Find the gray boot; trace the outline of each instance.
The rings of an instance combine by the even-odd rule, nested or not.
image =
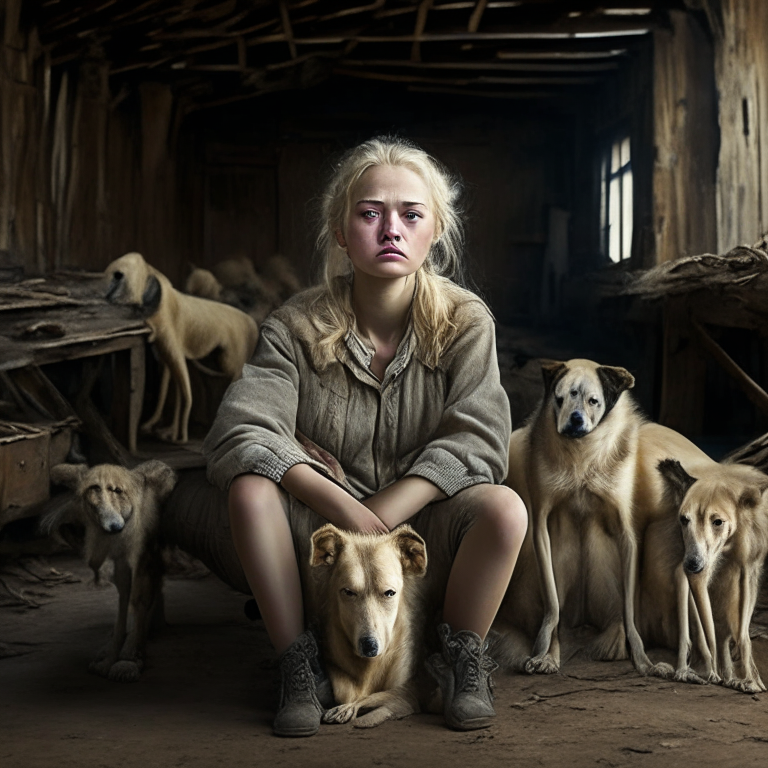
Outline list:
[[[427,669],[439,684],[442,692],[444,716],[448,727],[457,730],[470,730],[488,727],[496,713],[492,703],[493,698],[491,673],[499,666],[486,654],[488,641],[482,641],[478,635],[468,630],[464,630],[451,634],[450,625],[443,623],[438,628],[443,653],[436,653],[427,659]]]
[[[279,709],[273,724],[273,731],[276,735],[294,737],[311,736],[318,731],[322,715],[324,711],[317,698],[315,677],[312,667],[318,664],[318,648],[314,637],[311,632],[305,630],[279,658],[279,665],[281,676],[281,685]]]

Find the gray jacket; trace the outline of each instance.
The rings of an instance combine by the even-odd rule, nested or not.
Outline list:
[[[242,377],[228,388],[203,447],[210,481],[225,491],[236,476],[243,473],[261,474],[279,483],[286,470],[299,463],[309,464],[326,473],[326,466],[308,456],[294,436],[297,430],[335,457],[347,475],[346,487],[356,498],[366,498],[404,476],[417,475],[431,481],[449,497],[463,489],[479,483],[499,483],[506,477],[511,419],[507,395],[500,384],[493,318],[484,303],[470,292],[456,307],[453,319],[460,331],[435,368],[428,367],[414,352],[414,337],[410,326],[381,382],[368,368],[375,351],[353,331],[347,334],[342,358],[321,370],[312,360],[319,334],[308,319],[308,307],[319,289],[315,287],[294,297],[264,320],[254,358],[244,366]]]

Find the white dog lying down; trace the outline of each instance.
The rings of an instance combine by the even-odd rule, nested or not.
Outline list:
[[[53,483],[64,485],[75,491],[76,499],[68,510],[42,521],[43,530],[52,531],[64,523],[77,523],[85,527],[84,556],[98,583],[100,566],[109,558],[114,564],[114,580],[119,596],[118,612],[111,639],[90,666],[90,671],[115,681],[130,682],[137,680],[142,668],[146,638],[152,621],[162,621],[162,586],[163,564],[159,538],[160,506],[174,488],[176,476],[172,469],[160,461],[150,460],[131,470],[115,465],[99,465],[89,469],[86,465],[60,464],[51,469]],[[129,608],[132,609],[132,628],[128,627]]]
[[[191,385],[186,360],[199,360],[218,350],[222,372],[232,380],[240,377],[244,365],[253,354],[258,336],[258,328],[254,320],[243,312],[226,304],[181,293],[175,289],[164,275],[149,265],[139,253],[128,253],[110,264],[105,271],[110,280],[106,298],[110,303],[132,305],[140,308],[151,331],[149,341],[155,344],[162,366],[162,375],[157,406],[153,414],[141,429],[150,431],[161,419],[171,378],[175,386],[174,418],[170,427],[158,432],[159,436],[173,442],[184,443],[188,442],[188,426],[192,403]]]

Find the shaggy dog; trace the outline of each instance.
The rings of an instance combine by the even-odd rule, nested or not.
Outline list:
[[[324,713],[323,721],[331,723],[343,723],[355,718],[354,725],[361,727],[372,727],[386,720],[402,718],[418,710],[414,679],[422,639],[420,629],[424,619],[421,604],[421,580],[427,569],[427,555],[424,540],[407,525],[402,525],[386,535],[367,535],[341,531],[329,523],[312,534],[310,562],[314,579],[310,593],[315,604],[311,614],[319,616],[322,649],[337,706]],[[356,717],[361,709],[370,711],[364,716]]]
[[[749,629],[757,598],[763,567],[768,551],[768,476],[753,467],[731,464],[715,464],[698,472],[690,465],[686,470],[678,460],[661,461],[658,468],[664,479],[682,530],[681,563],[689,581],[703,626],[712,666],[708,678],[717,681],[721,674],[723,685],[748,693],[757,693],[766,690],[754,660]]]
[[[224,374],[233,380],[241,375],[243,366],[254,352],[258,331],[255,321],[246,314],[225,304],[187,295],[175,290],[167,278],[148,264],[139,253],[129,253],[111,263],[104,272],[111,279],[105,296],[110,303],[132,305],[140,308],[151,331],[149,341],[154,342],[162,365],[162,375],[157,406],[153,414],[141,429],[150,431],[161,419],[171,378],[175,385],[174,417],[171,426],[158,432],[159,437],[173,442],[184,443],[188,442],[188,426],[192,403],[191,387],[186,360],[200,360],[215,351],[219,351],[219,363]]]
[[[160,461],[150,460],[131,470],[115,465],[99,465],[89,469],[86,465],[59,464],[51,469],[52,482],[71,488],[75,492],[76,500],[64,514],[59,513],[43,522],[44,529],[51,531],[65,523],[77,523],[85,527],[84,556],[98,583],[100,566],[109,558],[114,564],[114,580],[119,596],[118,614],[110,640],[89,668],[92,672],[116,681],[129,682],[137,680],[141,671],[147,634],[153,618],[162,620],[162,557],[158,534],[161,504],[170,494],[176,484],[176,476],[172,469]],[[129,607],[133,615],[132,627],[128,630]]]

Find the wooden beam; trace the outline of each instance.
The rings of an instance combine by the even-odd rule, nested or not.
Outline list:
[[[474,33],[478,31],[484,11],[485,12],[488,0],[477,0],[475,6],[468,23],[467,31]]]
[[[627,54],[627,49],[611,49],[613,50],[592,51],[497,51],[496,58],[503,60],[559,59],[572,60],[606,58],[616,58],[621,57]]]
[[[408,92],[431,93],[436,93],[448,95],[456,95],[464,97],[470,97],[504,99],[545,99],[549,98],[560,97],[560,93],[553,91],[535,91],[506,92],[496,91],[484,91],[473,88],[471,90],[458,88],[446,87],[432,87],[428,86],[408,85]]]
[[[420,40],[425,28],[429,10],[433,4],[433,0],[421,0],[418,9],[412,44],[411,57],[411,61],[417,62],[421,61]]]
[[[296,42],[295,43],[288,10],[286,5],[285,0],[280,0],[279,5],[282,26],[288,45],[291,58],[296,60],[297,56]]]
[[[506,85],[577,85],[594,83],[596,78],[582,77],[500,77],[483,76],[472,78],[460,78],[446,79],[403,74],[392,74],[336,67],[333,74],[366,79],[396,82],[425,83],[443,85],[501,84]]]
[[[768,415],[768,394],[747,374],[733,360],[707,332],[698,320],[693,319],[692,324],[704,346],[716,361],[734,380],[751,401],[763,414]]]
[[[346,66],[366,68],[377,67],[385,67],[445,70],[451,69],[466,70],[510,71],[563,72],[591,72],[610,71],[618,69],[618,63],[613,61],[601,62],[578,62],[558,64],[548,63],[505,63],[492,61],[484,62],[464,62],[460,61],[444,62],[415,62],[404,60],[360,60],[342,59],[339,64]]]

